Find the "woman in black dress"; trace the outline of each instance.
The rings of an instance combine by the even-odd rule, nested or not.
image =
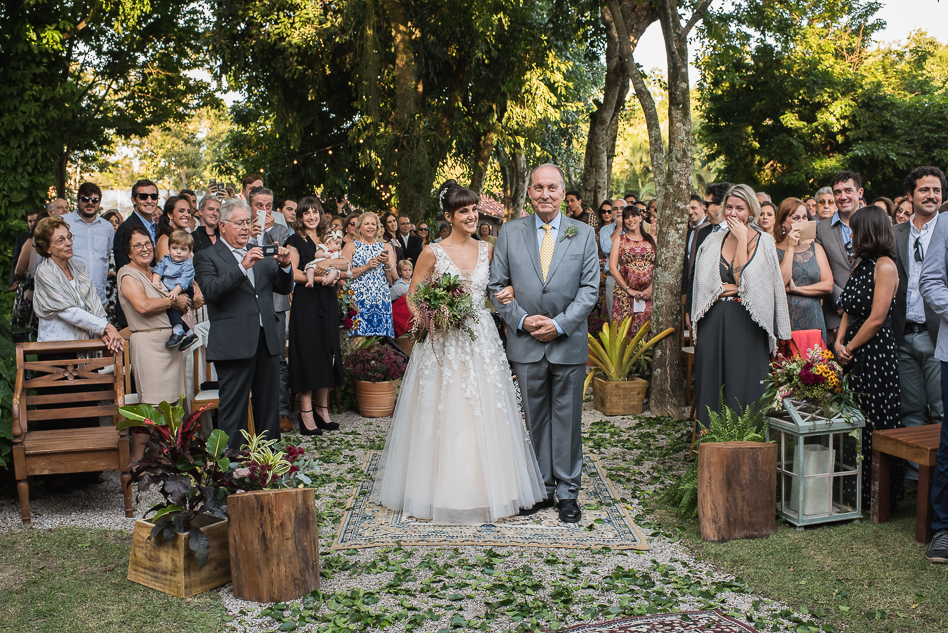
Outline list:
[[[900,400],[897,347],[892,329],[892,306],[898,284],[898,273],[893,258],[896,246],[889,218],[880,207],[871,206],[859,209],[851,218],[853,257],[862,260],[851,274],[838,303],[844,310],[835,346],[836,355],[849,377],[849,385],[858,397],[866,422],[862,435],[862,505],[863,513],[870,509],[872,468],[872,435],[874,430],[897,428],[900,420]],[[896,500],[901,494],[903,484],[901,474],[894,472],[890,478],[891,500]]]
[[[323,285],[318,278],[312,288],[306,288],[305,265],[314,259],[317,247],[321,243],[318,234],[323,209],[315,197],[305,197],[299,201],[294,226],[296,233],[288,238],[285,245],[289,248],[294,269],[295,286],[289,324],[289,388],[294,393],[300,393],[301,411],[298,418],[301,433],[305,435],[321,435],[323,430],[336,430],[339,424],[331,421],[328,409],[328,393],[330,388],[342,385],[344,381],[339,330],[339,311],[335,284]]]

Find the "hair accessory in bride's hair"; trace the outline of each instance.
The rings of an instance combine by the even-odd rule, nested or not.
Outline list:
[[[446,186],[441,192],[439,196],[439,201],[441,210],[445,212],[445,197],[448,192],[450,188]]]

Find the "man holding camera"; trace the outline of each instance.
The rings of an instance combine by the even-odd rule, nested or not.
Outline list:
[[[215,364],[219,380],[219,427],[229,435],[229,447],[236,451],[245,442],[240,432],[247,425],[247,396],[251,393],[256,433],[266,432],[268,439],[280,439],[279,410],[279,361],[283,353],[282,336],[273,303],[273,293],[288,294],[292,289],[292,273],[289,249],[276,244],[249,247],[252,220],[250,208],[244,200],[235,198],[226,201],[220,209],[219,240],[211,247],[198,252],[194,258],[196,280],[205,298],[210,322],[207,359]]]

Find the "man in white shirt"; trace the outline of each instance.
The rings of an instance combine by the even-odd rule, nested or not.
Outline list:
[[[893,330],[898,348],[898,369],[900,389],[900,412],[902,425],[906,427],[928,424],[927,413],[932,424],[941,424],[944,414],[941,390],[941,365],[935,354],[935,344],[938,338],[939,317],[930,306],[926,306],[918,287],[924,260],[929,251],[946,185],[945,176],[939,168],[927,166],[915,169],[905,180],[906,198],[912,203],[913,213],[909,221],[893,227],[896,240],[896,264],[899,275],[899,283],[893,309]],[[918,465],[909,461],[905,476],[905,491],[918,489]]]
[[[112,224],[98,215],[102,196],[101,189],[94,183],[86,182],[79,186],[77,197],[77,211],[62,216],[69,226],[73,237],[73,245],[74,257],[84,263],[98,295],[105,307],[107,298],[106,291],[110,254],[113,248],[115,230]]]

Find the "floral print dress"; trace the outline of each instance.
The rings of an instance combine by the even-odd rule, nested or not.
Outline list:
[[[626,234],[620,236],[618,266],[621,277],[630,290],[640,292],[648,289],[652,282],[655,255],[655,251],[649,242],[644,239],[636,241]],[[634,335],[643,324],[651,319],[652,305],[652,298],[644,300],[645,310],[638,312],[634,312],[634,299],[617,284],[613,300],[612,318],[615,323],[626,317],[632,317],[632,323],[629,329],[630,336]]]
[[[359,313],[355,328],[351,333],[354,336],[383,336],[395,338],[394,331],[390,291],[383,267],[379,266],[349,282],[349,286],[354,292],[354,301]],[[371,259],[383,251],[385,245],[381,242],[367,244],[361,241],[356,241],[351,267],[364,266]]]

